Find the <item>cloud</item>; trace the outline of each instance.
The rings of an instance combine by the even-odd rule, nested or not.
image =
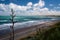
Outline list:
[[[37,10],[36,11],[38,10],[41,11],[39,10],[45,6],[45,2],[43,0],[39,0],[39,2],[33,5],[33,10]]]
[[[32,6],[33,5],[32,2],[30,2],[26,5],[28,6]]]
[[[42,11],[49,11],[49,9],[45,7],[46,8],[39,9]]]
[[[53,4],[48,5],[51,6],[53,6]]]
[[[59,5],[58,7],[53,7],[56,9],[60,9]]]
[[[9,11],[10,10],[9,6],[4,4],[0,4],[0,9],[5,11]]]
[[[14,9],[15,11],[20,10],[27,10],[27,7],[26,6],[22,6],[11,3],[10,2],[9,7]]]
[[[2,0],[0,1],[4,1],[6,0]]]
[[[0,9],[6,10],[5,9],[4,5],[5,6],[4,4],[0,4]]]
[[[13,8],[13,10],[14,10],[16,15],[60,15],[60,11],[52,10],[51,10],[46,7],[43,6],[45,6],[45,2],[43,0],[39,0],[39,2],[34,4],[32,2],[28,2],[26,6],[23,6],[12,3],[8,4],[9,5],[4,4],[0,4],[0,8],[1,12],[0,10],[0,15],[10,15],[11,13],[11,8]],[[52,6],[52,4],[49,5]],[[3,10],[5,11],[2,11]]]
[[[38,4],[40,7],[41,7],[45,6],[45,2],[41,0],[40,0]]]
[[[60,7],[60,4],[58,4],[59,5]]]
[[[41,0],[39,0],[39,2],[35,4],[34,3],[34,7],[44,7],[45,6],[45,2]]]

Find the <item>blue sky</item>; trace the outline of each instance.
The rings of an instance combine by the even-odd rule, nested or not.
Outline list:
[[[17,4],[18,5],[25,5],[29,2],[32,2],[34,4],[39,2],[39,0],[0,0],[0,3],[8,4],[12,2],[13,3]],[[49,4],[53,4],[57,6],[59,3],[60,5],[60,0],[44,0],[47,5]]]
[[[11,2],[16,4],[19,5],[25,5],[29,2],[36,3],[40,0],[8,0],[2,1],[0,0],[0,3],[4,3],[7,4],[11,3]]]
[[[60,0],[0,0],[0,12],[1,14],[0,15],[6,15],[7,14],[9,15],[10,14],[10,8],[13,8],[14,9],[16,13],[19,13],[17,15],[20,14],[21,15],[25,14],[25,15],[31,15],[32,14],[32,15],[41,15],[40,13],[42,13],[42,15],[45,14],[47,15],[48,14],[48,15],[56,15],[60,13]],[[51,11],[53,14],[51,14]],[[46,14],[46,13],[48,13]],[[28,8],[29,7],[29,8]],[[15,8],[16,8],[16,9]],[[24,9],[24,10],[23,9]],[[9,11],[8,10],[9,10]],[[36,12],[36,13],[35,13]],[[21,14],[20,13],[21,13]]]

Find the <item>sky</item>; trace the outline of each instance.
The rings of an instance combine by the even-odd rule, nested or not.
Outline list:
[[[11,9],[13,9],[15,14],[21,16],[19,15],[23,16],[22,15],[26,16],[30,15],[28,16],[33,15],[60,15],[60,0],[0,0],[0,15],[10,15],[11,13]]]

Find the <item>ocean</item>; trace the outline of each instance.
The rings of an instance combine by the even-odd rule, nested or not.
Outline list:
[[[38,24],[43,23],[47,21],[58,20],[60,20],[60,17],[53,17],[49,16],[51,17],[47,16],[16,16],[14,19],[15,25],[15,29],[19,28],[28,27],[32,25],[38,25],[36,24],[40,23]],[[11,16],[0,16],[0,30],[3,29],[7,28],[6,29],[8,28],[12,25],[10,18],[11,20]],[[9,27],[8,27],[8,26],[9,26]]]
[[[39,16],[16,16],[14,20],[15,23],[20,23],[30,21],[38,21],[36,20],[44,21],[48,21],[54,19],[60,19],[55,17],[51,17]],[[10,16],[0,16],[0,25],[5,24],[11,23],[10,17],[11,18]]]

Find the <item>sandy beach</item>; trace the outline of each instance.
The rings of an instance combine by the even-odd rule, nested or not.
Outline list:
[[[17,40],[23,37],[27,36],[32,33],[36,31],[36,29],[44,27],[45,28],[49,28],[49,26],[53,25],[59,21],[48,21],[50,22],[46,22],[41,24],[36,25],[32,25],[32,26],[19,29],[15,30],[15,40]],[[2,38],[1,36],[0,40],[9,40],[9,35],[7,36],[6,34],[5,37]]]

